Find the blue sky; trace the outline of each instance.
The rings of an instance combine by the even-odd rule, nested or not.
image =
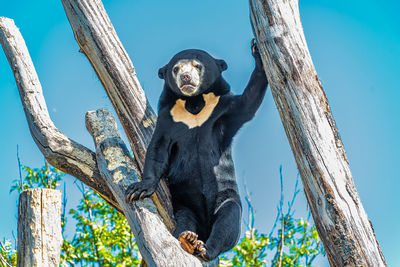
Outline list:
[[[356,186],[389,266],[400,266],[399,245],[400,231],[398,224],[400,218],[397,197],[400,191],[399,137],[400,125],[400,92],[398,82],[400,75],[400,21],[398,17],[399,2],[393,0],[385,1],[319,1],[305,0],[300,2],[300,14],[311,55],[329,101],[345,147]],[[252,37],[247,1],[231,0],[182,1],[108,0],[103,2],[120,38],[133,62],[139,78],[151,104],[154,108],[162,88],[162,82],[157,75],[158,68],[164,65],[176,52],[188,48],[201,48],[228,62],[228,69],[224,75],[235,93],[241,93],[247,82],[253,67],[249,44]],[[84,126],[84,115],[86,111],[103,107],[113,109],[87,59],[80,54],[60,1],[20,1],[3,1],[0,5],[0,16],[12,17],[23,34],[42,84],[50,114],[57,127],[71,138],[93,149],[92,141]],[[234,142],[234,158],[238,180],[241,187],[245,178],[256,210],[256,227],[268,233],[274,220],[279,199],[279,166],[283,165],[285,192],[287,199],[291,196],[297,174],[297,168],[269,89],[263,103],[255,118],[240,131]],[[30,136],[13,76],[4,54],[0,51],[0,121],[3,129],[0,134],[0,161],[3,181],[0,191],[0,213],[9,218],[0,221],[0,237],[12,238],[12,231],[16,232],[17,195],[8,193],[12,181],[19,176],[15,149],[18,143],[22,163],[36,168],[43,164],[43,157]],[[69,209],[74,206],[79,196],[73,185],[74,178],[66,177]],[[302,192],[296,202],[296,217],[307,217],[306,200]],[[327,262],[321,261],[318,266],[324,266]]]

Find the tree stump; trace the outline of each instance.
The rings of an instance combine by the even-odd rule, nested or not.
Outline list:
[[[61,225],[61,193],[59,190],[34,188],[23,191],[20,195],[18,213],[18,243],[17,266],[20,267],[32,266],[45,267],[58,267],[60,263],[60,254],[62,242]]]

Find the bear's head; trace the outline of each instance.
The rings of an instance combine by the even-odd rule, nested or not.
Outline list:
[[[178,53],[172,58],[168,64],[161,68],[159,70],[158,74],[161,79],[164,79],[166,84],[173,92],[179,96],[189,97],[198,95],[209,90],[214,85],[217,80],[220,80],[222,72],[227,69],[227,65],[225,61],[220,59],[216,59],[206,52],[201,50],[193,49],[189,49]]]

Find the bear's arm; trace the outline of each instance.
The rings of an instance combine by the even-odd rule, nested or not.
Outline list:
[[[252,44],[252,54],[255,60],[255,68],[252,73],[249,81],[242,95],[238,95],[233,97],[230,102],[230,108],[228,109],[227,116],[228,117],[227,122],[234,128],[239,128],[246,122],[252,119],[261,104],[265,94],[268,85],[268,81],[264,70],[261,57],[258,48],[256,44],[253,39]]]
[[[268,84],[267,78],[263,69],[261,63],[257,64],[257,58],[256,61],[256,66],[244,91],[242,95],[237,95],[233,96],[230,100],[230,107],[226,114],[228,125],[239,128],[246,122],[252,119],[261,104],[265,94]]]
[[[159,122],[163,120],[158,119],[158,121],[150,143],[147,150],[144,167],[142,181],[134,183],[127,187],[126,194],[126,201],[130,202],[134,200],[142,199],[150,196],[156,189],[161,178],[165,173],[168,167],[169,147],[170,143],[167,132],[169,128]]]
[[[166,129],[165,125],[162,125],[158,122],[156,128],[154,132],[146,154],[144,169],[143,174],[143,179],[156,181],[157,183],[166,170],[168,165],[169,147],[169,139],[167,136]]]

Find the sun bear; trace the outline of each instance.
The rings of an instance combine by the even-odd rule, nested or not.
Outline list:
[[[184,250],[206,261],[212,260],[222,253],[234,247],[240,236],[241,204],[236,181],[231,153],[231,140],[244,123],[252,119],[262,101],[268,84],[258,49],[253,39],[252,44],[252,54],[255,59],[255,68],[242,95],[233,95],[228,84],[222,76],[222,72],[228,68],[224,60],[214,58],[205,51],[194,49],[185,50],[175,55],[168,64],[161,68],[157,75],[166,82],[159,101],[158,118],[155,130],[147,151],[142,181],[130,185],[126,192],[126,201],[129,202],[150,196],[157,188],[160,178],[165,177],[172,197],[172,202],[176,225],[174,235],[180,242]]]

